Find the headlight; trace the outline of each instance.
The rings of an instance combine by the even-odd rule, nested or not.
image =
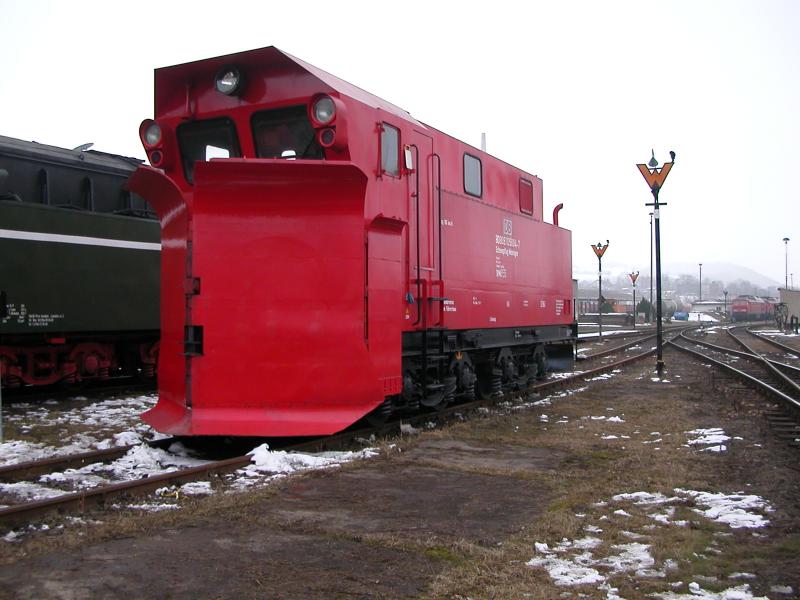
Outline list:
[[[332,121],[335,115],[335,105],[332,99],[327,96],[322,96],[313,104],[313,115],[315,120],[322,125],[327,125]]]
[[[325,128],[318,131],[318,141],[323,148],[328,148],[332,146],[335,140],[336,134],[335,129],[331,128]]]
[[[227,95],[234,95],[238,93],[242,85],[242,78],[238,69],[234,67],[226,67],[221,70],[218,73],[215,80],[215,87],[218,92]]]
[[[143,140],[147,146],[156,146],[161,142],[162,138],[162,131],[160,126],[157,123],[153,122],[146,127],[143,136]]]

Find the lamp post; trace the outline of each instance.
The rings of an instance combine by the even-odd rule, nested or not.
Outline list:
[[[702,300],[702,263],[699,263],[699,300],[697,301],[701,302]]]
[[[661,296],[662,298],[661,279],[660,242],[660,206],[666,203],[659,203],[659,192],[674,163],[675,153],[670,150],[671,162],[665,163],[659,168],[657,159],[655,159],[653,150],[651,151],[652,157],[647,164],[637,164],[637,168],[645,179],[650,189],[654,199],[654,203],[646,203],[646,206],[653,206],[653,213],[655,220],[656,286],[657,297],[656,301],[657,335],[657,372],[660,377],[663,372],[663,338]]]
[[[791,240],[786,236],[783,240],[785,247],[785,289],[788,289],[788,242]]]
[[[639,275],[639,271],[635,272],[628,273],[632,282],[633,292],[633,328],[635,331],[636,323],[636,281]]]
[[[605,246],[599,241],[596,246],[594,245],[590,245],[592,248],[598,259],[598,264],[599,268],[598,275],[599,288],[598,297],[598,315],[599,337],[599,342],[602,343],[602,306],[605,300],[602,295],[602,257],[606,250],[610,242],[607,240]]]
[[[648,312],[648,322],[652,322],[653,306],[653,212],[649,213],[650,219],[650,289],[649,300],[650,306]]]
[[[726,290],[723,291],[724,299],[724,314],[726,317],[727,319],[727,301],[728,291]]]

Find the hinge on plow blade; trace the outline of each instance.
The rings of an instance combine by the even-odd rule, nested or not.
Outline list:
[[[185,326],[184,345],[184,354],[187,356],[203,356],[203,327],[195,325],[190,326]]]
[[[184,281],[184,289],[185,295],[199,295],[201,287],[201,282],[200,278],[186,278]]]

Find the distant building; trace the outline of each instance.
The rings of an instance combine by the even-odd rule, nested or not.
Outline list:
[[[800,320],[800,290],[792,289],[779,288],[780,302],[787,304],[788,311],[787,315],[788,319],[787,322],[791,324]],[[793,316],[796,321],[791,321]]]
[[[696,301],[692,303],[692,312],[705,313],[711,313],[715,312],[720,313],[724,312],[726,308],[726,304],[724,300],[715,300],[711,301],[708,300],[704,301]]]
[[[576,309],[576,314],[580,315],[591,314],[595,314],[599,312],[599,306],[596,294],[594,297],[579,297],[575,299]],[[607,296],[604,292],[604,297],[607,303],[613,307],[617,305],[618,300]]]

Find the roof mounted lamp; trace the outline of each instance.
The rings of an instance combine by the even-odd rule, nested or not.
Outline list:
[[[229,96],[239,96],[242,90],[244,81],[241,73],[237,67],[231,66],[226,66],[219,70],[215,77],[215,89],[220,93]]]

